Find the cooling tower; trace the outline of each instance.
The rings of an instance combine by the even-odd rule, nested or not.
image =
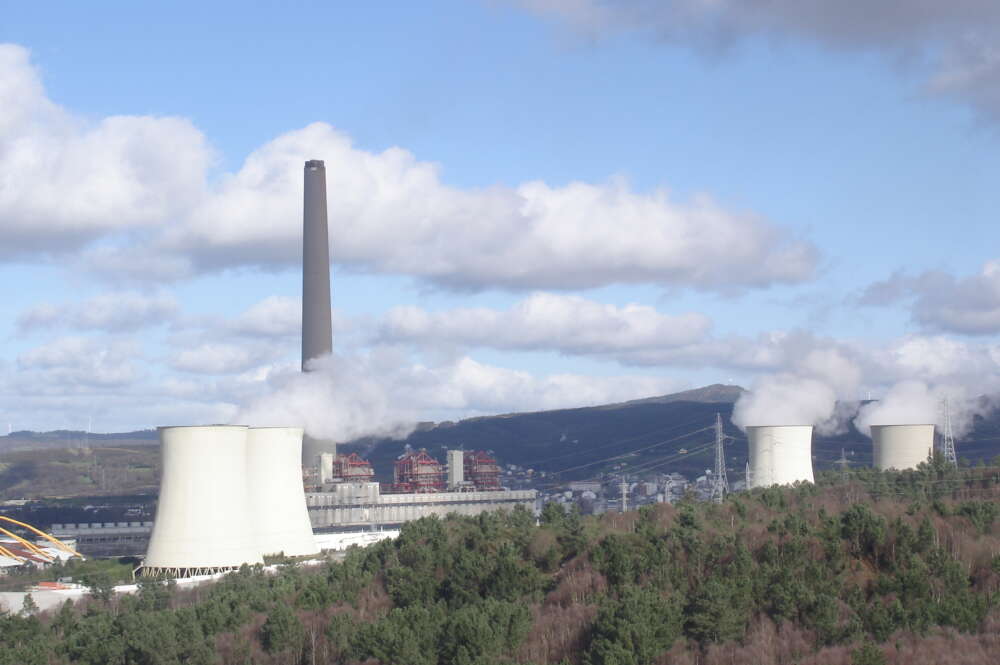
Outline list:
[[[160,427],[162,472],[156,517],[142,571],[143,575],[165,574],[183,576],[219,571],[262,562],[261,552],[255,543],[246,478],[247,460],[247,426],[214,426]]]
[[[746,430],[749,441],[749,458],[750,480],[752,487],[764,487],[789,484],[799,481],[814,482],[811,454],[812,426],[748,426]]]
[[[303,435],[303,429],[287,427],[249,428],[247,435],[247,480],[250,496],[250,507],[259,550],[265,554],[284,553],[287,557],[318,554],[306,506],[300,461]]]
[[[895,470],[914,469],[921,463],[927,461],[932,454],[934,439],[934,424],[922,424],[918,425],[872,425],[870,429],[873,442],[873,465],[880,470],[897,469]]]
[[[322,160],[305,161],[304,178],[302,324],[302,370],[306,372],[308,361],[332,352],[332,323],[330,291],[330,269],[325,166]],[[317,465],[319,455],[324,452],[336,454],[335,442],[314,439],[306,436],[303,446],[302,462],[311,468]]]

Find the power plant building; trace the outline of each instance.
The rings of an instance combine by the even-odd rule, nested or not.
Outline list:
[[[915,469],[920,463],[927,462],[933,454],[934,436],[934,424],[902,424],[898,425],[871,425],[871,433],[873,444],[873,465],[880,470],[898,470]]]
[[[535,507],[536,490],[465,491],[381,494],[378,482],[363,483],[346,483],[335,485],[329,491],[305,494],[312,526],[318,531],[347,528],[380,527],[393,527],[405,522],[433,515],[443,517],[451,513],[469,516],[492,510],[512,510],[519,505],[533,512]]]
[[[748,483],[751,488],[790,484],[801,481],[814,482],[811,453],[812,441],[812,426],[747,426],[746,431],[749,441]]]

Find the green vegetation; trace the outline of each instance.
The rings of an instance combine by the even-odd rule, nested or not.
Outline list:
[[[22,591],[42,581],[56,581],[60,579],[69,578],[75,583],[91,586],[97,584],[111,586],[131,582],[132,572],[138,564],[137,560],[130,558],[120,559],[90,559],[83,561],[76,559],[57,563],[41,570],[30,566],[24,566],[8,570],[7,575],[0,577],[0,591]]]
[[[115,446],[29,449],[5,452],[0,459],[0,498],[69,497],[89,495],[155,493],[158,485],[159,471],[159,448],[144,442],[124,441]],[[147,445],[130,445],[130,443],[141,443]]]
[[[821,477],[819,484],[761,491],[730,497],[725,503],[646,507],[634,513],[588,518],[547,505],[538,527],[526,511],[441,520],[429,518],[406,524],[400,537],[312,568],[283,565],[273,574],[247,567],[213,585],[180,591],[160,582],[144,581],[137,595],[112,598],[95,582],[93,599],[41,616],[0,616],[0,663],[245,664],[379,663],[407,665],[533,663],[601,665],[809,663],[813,664],[992,663],[1000,649],[1000,537],[996,499],[998,469],[953,470],[936,463],[916,472],[898,474],[858,471],[844,484],[839,474]]]

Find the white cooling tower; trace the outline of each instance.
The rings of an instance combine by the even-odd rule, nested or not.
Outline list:
[[[814,482],[811,454],[812,426],[748,426],[746,430],[749,441],[749,462],[751,487],[764,487],[789,484],[799,481]]]
[[[164,574],[182,576],[230,569],[245,564],[263,563],[261,553],[255,542],[246,481],[247,455],[247,426],[214,426],[160,427],[162,470],[159,498],[154,525],[143,567],[142,575]]]
[[[284,553],[287,557],[318,554],[307,510],[303,485],[301,462],[303,432],[302,428],[282,427],[249,428],[247,440],[248,446],[247,482],[249,487],[251,509],[258,546],[264,554]]]
[[[873,462],[875,467],[881,470],[895,469],[897,470],[914,469],[921,463],[927,461],[932,454],[934,439],[934,424],[920,424],[918,425],[871,425],[871,433],[873,444]]]

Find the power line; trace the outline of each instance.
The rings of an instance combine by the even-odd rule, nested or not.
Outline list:
[[[605,462],[612,461],[628,457],[636,453],[641,452],[686,438],[698,433],[712,429],[712,427],[704,427],[670,439],[657,442],[657,443],[635,449],[624,453],[586,463],[552,472],[553,473],[564,473],[584,468]]]
[[[674,430],[689,426],[698,422],[703,422],[700,418],[696,418],[683,423],[662,427],[655,428],[644,433],[623,439],[613,441],[595,446],[582,450],[576,450],[551,457],[534,460],[522,463],[521,466],[530,467],[534,465],[568,457],[577,457],[583,454],[590,453],[606,447],[617,446],[649,436],[656,433],[660,433]]]

